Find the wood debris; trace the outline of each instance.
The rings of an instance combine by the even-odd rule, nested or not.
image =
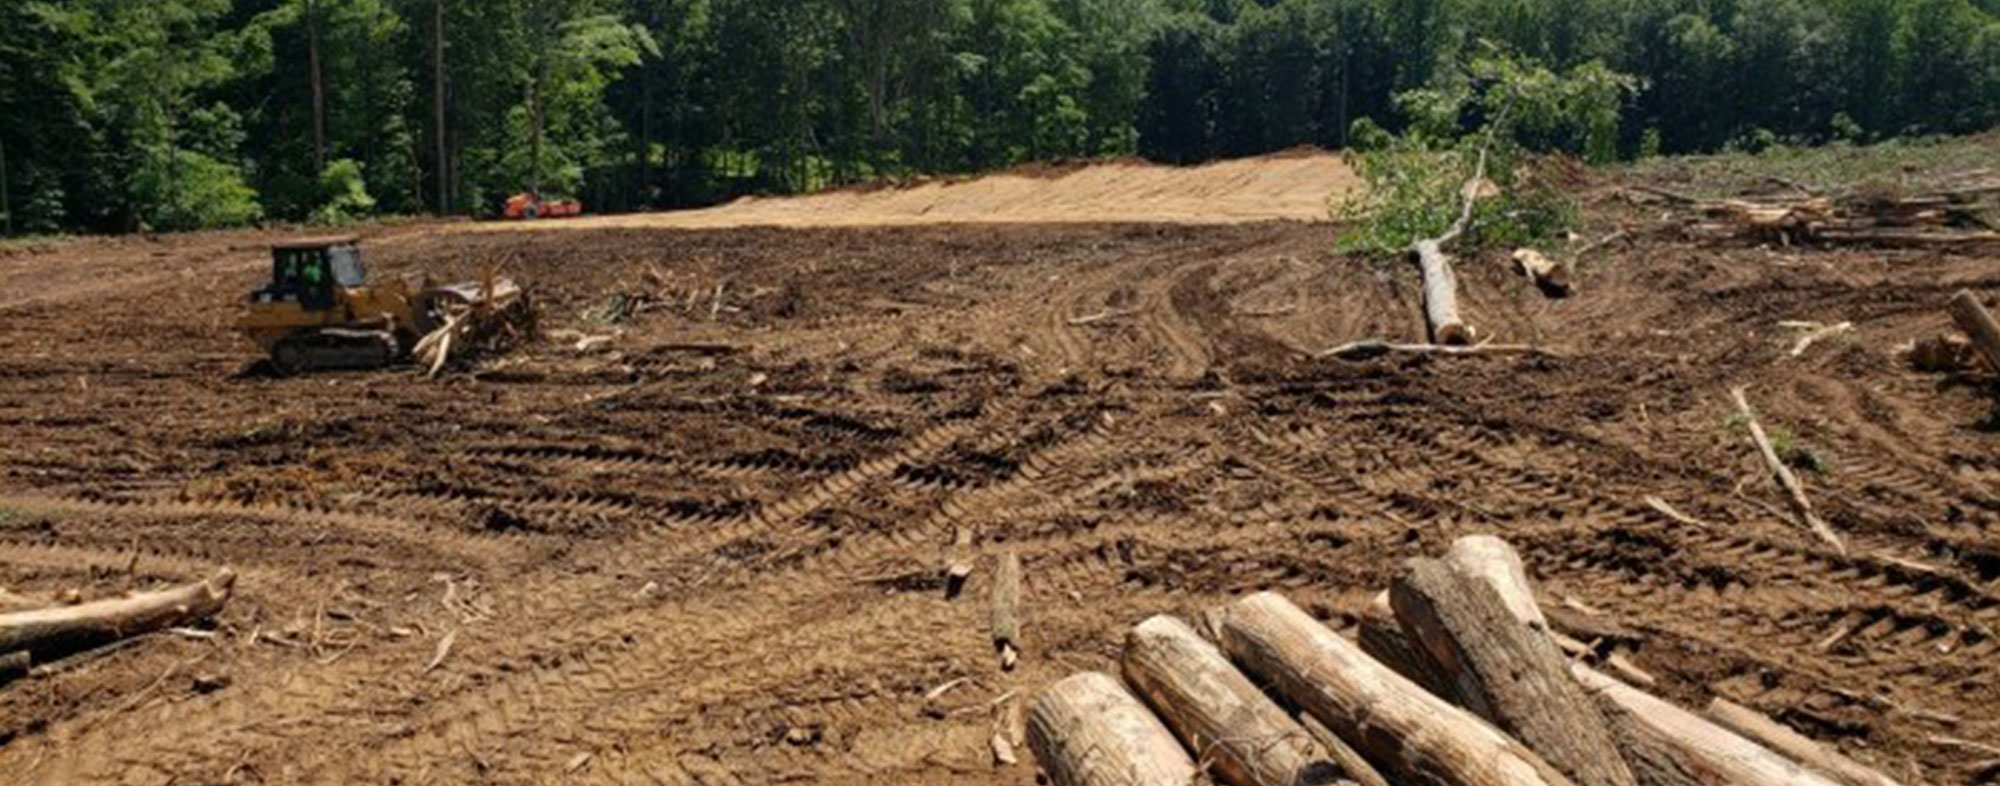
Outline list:
[[[2000,243],[2000,231],[1996,231],[1996,199],[2000,199],[2000,179],[1990,179],[1945,189],[1902,196],[1867,193],[1726,199],[1698,199],[1655,188],[1639,187],[1632,189],[1680,205],[1694,214],[1687,222],[1688,232],[1698,237],[1743,239],[1788,245],[1815,244],[1890,247],[1947,247]]]

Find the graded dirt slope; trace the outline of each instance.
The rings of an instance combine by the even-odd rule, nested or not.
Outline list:
[[[253,235],[69,246],[0,261],[0,291],[60,279],[54,294],[0,304],[0,586],[25,595],[97,597],[237,568],[239,588],[212,641],[169,634],[0,688],[0,782],[35,784],[1035,783],[1032,766],[993,767],[989,702],[1087,668],[1109,669],[1126,628],[1156,612],[1190,614],[1250,591],[1275,588],[1347,631],[1404,557],[1437,553],[1461,533],[1496,532],[1518,543],[1552,607],[1571,597],[1632,637],[1630,656],[1683,704],[1716,693],[1766,712],[1915,784],[1987,783],[2000,736],[2000,446],[1992,375],[1910,372],[1896,347],[1948,328],[1940,306],[1958,286],[2000,298],[1996,254],[1692,246],[1644,231],[1587,259],[1576,298],[1548,302],[1495,256],[1463,263],[1467,318],[1497,340],[1539,342],[1566,356],[1320,361],[1315,350],[1363,337],[1420,338],[1419,286],[1409,265],[1336,257],[1328,225],[1279,222],[1228,226],[1053,225],[492,233],[422,225],[377,233],[367,246],[378,274],[473,275],[487,259],[515,258],[554,327],[617,337],[597,354],[550,340],[489,374],[428,381],[407,370],[274,379],[244,372],[254,358],[226,326],[256,275]],[[1823,516],[1851,540],[1837,555],[1791,523],[1746,440],[1728,424],[1730,386],[1746,384],[1768,427],[1826,462],[1804,479]],[[992,560],[1010,550],[1026,565],[1022,668],[1003,674],[986,631]],[[958,530],[974,532],[978,564],[963,594],[948,599],[941,571]],[[1856,330],[1789,358],[1793,320],[1854,321]],[[1644,504],[1654,494],[1709,526],[1681,524]],[[962,676],[970,678],[927,709],[926,692]],[[94,271],[87,281],[50,273],[75,261]]]
[[[1091,223],[1120,222],[1220,224],[1279,219],[1325,221],[1329,199],[1347,193],[1358,184],[1354,174],[1336,153],[1294,152],[1180,168],[1136,162],[1097,163],[1053,172],[997,174],[964,181],[933,181],[911,186],[840,190],[802,197],[750,198],[704,210],[585,217],[580,219],[482,224],[481,229],[505,230],[542,229],[789,227],[846,227],[964,223]]]

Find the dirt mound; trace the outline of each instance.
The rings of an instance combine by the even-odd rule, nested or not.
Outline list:
[[[1355,189],[1358,179],[1338,155],[1321,151],[1288,151],[1282,154],[1181,168],[1126,161],[1001,173],[961,182],[937,181],[896,188],[851,189],[788,198],[747,198],[721,207],[691,211],[588,217],[578,220],[483,224],[482,229],[720,228],[753,226],[838,227],[964,223],[1068,223],[1125,222],[1223,224],[1267,220],[1326,221],[1329,198]]]

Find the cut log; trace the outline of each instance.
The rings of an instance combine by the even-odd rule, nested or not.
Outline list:
[[[1776,752],[1790,757],[1846,786],[1903,786],[1899,782],[1879,771],[1851,759],[1751,709],[1718,697],[1712,700],[1705,714],[1719,724]]]
[[[1974,346],[1985,359],[1989,368],[2000,374],[2000,325],[1974,294],[1967,290],[1960,290],[1950,301],[1951,315],[1960,328],[1965,331]]]
[[[1565,661],[1549,637],[1527,627],[1484,579],[1458,572],[1439,560],[1414,559],[1391,584],[1391,601],[1401,626],[1414,637],[1440,672],[1450,675],[1451,698],[1527,745],[1581,786],[1636,786],[1636,781],[1619,754],[1602,714],[1567,672]]]
[[[1750,406],[1744,389],[1740,387],[1732,389],[1732,398],[1739,413],[1746,421],[1750,435],[1765,463],[1783,489],[1800,524],[1829,544],[1842,556],[1847,552],[1844,542],[1828,525],[1815,514],[1800,481],[1779,456]]]
[[[992,638],[1004,670],[1011,670],[1017,662],[1020,644],[1018,610],[1021,592],[1021,564],[1017,554],[1008,551],[999,558],[992,597],[991,620]]]
[[[1027,725],[1027,743],[1054,786],[1189,786],[1198,775],[1194,763],[1171,732],[1115,678],[1099,672],[1083,672],[1064,679],[1047,688],[1033,703]]]
[[[1581,664],[1571,664],[1572,672],[1585,689],[1595,695],[1626,746],[1628,760],[1647,786],[1839,786],[1831,780],[1700,717]]]
[[[1523,248],[1515,251],[1513,257],[1518,268],[1546,295],[1553,298],[1567,297],[1571,291],[1569,266],[1550,260],[1543,253],[1531,248]]]
[[[1457,279],[1449,256],[1444,253],[1440,241],[1427,239],[1416,242],[1411,251],[1412,258],[1421,269],[1424,285],[1424,304],[1432,343],[1443,345],[1464,345],[1470,343],[1471,333],[1460,317],[1457,304]]]
[[[0,615],[0,654],[26,650],[38,661],[48,661],[60,656],[136,635],[205,619],[219,613],[230,596],[235,576],[226,568],[211,579],[166,590],[71,606],[43,609]]]
[[[1569,786],[1572,782],[1532,751],[1475,716],[1442,700],[1370,657],[1282,597],[1266,591],[1228,605],[1223,622],[1223,646],[1235,662],[1346,739],[1393,782],[1413,786]]]
[[[1548,627],[1547,619],[1533,596],[1524,565],[1517,551],[1503,539],[1489,535],[1471,535],[1455,539],[1445,558],[1447,565],[1466,576],[1481,580],[1493,590],[1514,617],[1535,627],[1544,629]]]
[[[1775,777],[1804,771],[1781,757],[1703,719],[1577,662],[1569,665],[1578,682],[1595,700],[1631,770],[1641,786],[1831,786],[1823,779],[1806,774],[1802,777]],[[1533,627],[1547,626],[1523,571],[1486,569],[1465,572],[1488,583],[1526,625]],[[1452,564],[1456,570],[1473,554],[1485,554],[1484,563],[1519,565],[1518,554],[1501,539],[1476,536],[1454,543]]]
[[[1217,649],[1179,619],[1162,615],[1141,622],[1127,637],[1121,663],[1124,680],[1180,738],[1200,766],[1210,769],[1222,782],[1236,786],[1302,786],[1346,782],[1338,766],[1312,741],[1307,731],[1241,673]]]

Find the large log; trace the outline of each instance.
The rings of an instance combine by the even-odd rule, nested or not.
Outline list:
[[[1439,241],[1428,239],[1416,242],[1410,253],[1421,270],[1424,284],[1424,304],[1432,343],[1440,345],[1464,345],[1470,343],[1470,332],[1461,319],[1457,304],[1457,279],[1449,256],[1445,254]]]
[[[1831,786],[1825,781],[1750,741],[1580,663],[1569,666],[1577,681],[1595,699],[1632,771],[1642,786]],[[1546,624],[1522,569],[1490,569],[1494,565],[1519,567],[1519,558],[1510,545],[1497,538],[1463,538],[1453,546],[1451,561],[1455,569],[1488,583],[1526,625],[1536,628]]]
[[[1846,786],[1903,786],[1898,781],[1877,770],[1853,760],[1751,709],[1718,697],[1712,700],[1705,713],[1711,719],[1723,726],[1774,751],[1790,757]]]
[[[1226,657],[1181,620],[1163,615],[1146,620],[1128,633],[1121,663],[1124,679],[1181,739],[1200,765],[1212,769],[1222,782],[1239,786],[1301,786],[1344,782],[1340,768],[1319,749],[1306,730],[1227,661]]]
[[[1448,678],[1452,699],[1520,740],[1582,786],[1637,786],[1606,727],[1606,719],[1568,673],[1565,663],[1550,637],[1525,627],[1491,586],[1480,578],[1461,574],[1439,560],[1413,559],[1391,585],[1391,602],[1401,626],[1416,638],[1423,652]]]
[[[1222,624],[1223,646],[1235,662],[1314,716],[1374,763],[1391,782],[1412,786],[1572,786],[1567,778],[1532,751],[1475,716],[1442,700],[1370,657],[1282,597],[1268,592],[1242,599],[1226,607]]]
[[[1054,786],[1188,786],[1198,775],[1195,765],[1170,731],[1112,676],[1097,672],[1083,672],[1059,681],[1044,691],[1034,702],[1027,722],[1027,742]]]
[[[0,615],[0,653],[29,651],[38,662],[144,633],[207,618],[219,613],[230,596],[235,576],[226,568],[210,579],[161,591],[71,606],[41,609]]]
[[[1632,745],[1627,751],[1642,783],[1657,786],[1839,786],[1831,780],[1696,715],[1581,664],[1571,664],[1572,672],[1587,691],[1595,695],[1622,737]]]
[[[1950,301],[1951,315],[1960,328],[1966,332],[1973,344],[1985,358],[1989,368],[2000,374],[2000,324],[1983,306],[1975,295],[1967,290],[1960,290]]]

